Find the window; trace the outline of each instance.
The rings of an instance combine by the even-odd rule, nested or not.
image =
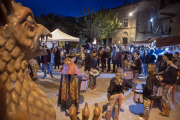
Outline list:
[[[152,7],[151,10],[152,15],[154,11]]]
[[[109,39],[108,43],[111,44],[112,44],[112,38],[109,38]]]
[[[124,19],[124,27],[128,27],[128,19]]]

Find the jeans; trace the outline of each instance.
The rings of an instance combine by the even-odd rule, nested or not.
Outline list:
[[[50,72],[49,64],[48,64],[47,69],[48,73],[47,71],[48,75]]]
[[[62,61],[66,59],[62,57],[61,58],[61,65],[65,64],[64,63],[63,61],[62,63]]]
[[[117,68],[119,68],[119,60],[113,60],[113,72],[115,72],[115,66],[117,63]]]
[[[48,66],[48,64],[43,64],[44,70],[44,77],[46,77],[46,69]]]
[[[48,66],[49,71],[50,75],[52,76],[53,67],[53,63],[49,63],[49,66],[48,64],[49,67]]]
[[[43,63],[41,68],[42,72],[44,72],[44,67]]]

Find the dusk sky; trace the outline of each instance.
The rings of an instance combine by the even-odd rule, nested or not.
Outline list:
[[[97,11],[99,10],[101,6],[104,8],[107,6],[108,9],[124,5],[124,2],[125,0],[15,0],[16,2],[20,2],[24,5],[23,6],[29,7],[33,12],[35,16],[39,16],[40,15],[45,14],[45,15],[50,13],[59,14],[66,16],[72,16],[74,17],[81,14],[83,12],[83,8],[86,7],[88,9],[89,7],[91,11],[92,10],[92,6],[96,12]],[[127,4],[134,2],[140,1],[138,0],[126,0],[127,2]]]

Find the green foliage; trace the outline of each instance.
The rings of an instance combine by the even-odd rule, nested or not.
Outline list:
[[[88,37],[88,38],[100,40],[105,39],[108,35],[112,35],[121,25],[120,21],[118,19],[118,15],[117,13],[113,14],[111,10],[105,10],[101,7],[99,11],[96,12],[95,13],[93,8],[91,12],[88,8],[88,13],[85,7],[83,11],[85,13],[80,17],[76,17],[76,22],[78,22],[78,26],[77,27],[79,30],[81,35],[84,36]]]

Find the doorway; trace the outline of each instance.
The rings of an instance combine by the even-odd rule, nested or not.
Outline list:
[[[123,44],[128,44],[128,39],[129,38],[125,37],[123,39]]]

